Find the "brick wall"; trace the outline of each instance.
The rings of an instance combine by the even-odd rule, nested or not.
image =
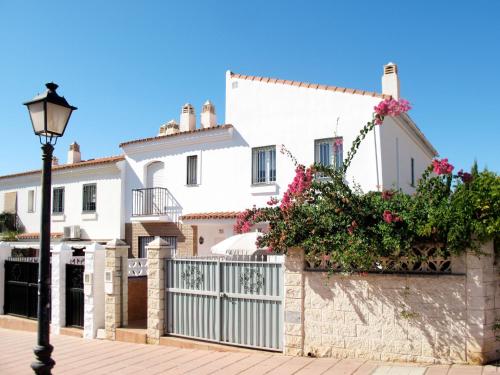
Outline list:
[[[138,238],[141,236],[177,236],[177,253],[180,255],[197,255],[197,226],[185,225],[178,223],[168,222],[170,223],[161,222],[163,223],[127,223],[125,226],[125,237],[127,242],[130,246],[130,252],[129,256],[134,257],[138,257],[139,251],[139,242]]]
[[[499,269],[496,264],[492,244],[488,244],[481,250],[488,255],[478,257],[470,253],[455,261],[457,275],[390,275],[370,274],[366,276],[334,274],[330,276],[321,272],[304,271],[297,273],[297,263],[301,257],[293,251],[291,261],[285,260],[285,328],[284,333],[285,353],[298,355],[331,356],[341,358],[364,358],[378,360],[392,360],[443,363],[485,363],[499,358],[500,345],[495,336],[495,320],[500,317],[500,304]]]

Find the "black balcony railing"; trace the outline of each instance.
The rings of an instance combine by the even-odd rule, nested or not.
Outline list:
[[[132,216],[170,216],[171,221],[177,221],[181,211],[181,207],[169,191],[168,189],[159,187],[154,188],[136,189],[132,190],[133,198]]]

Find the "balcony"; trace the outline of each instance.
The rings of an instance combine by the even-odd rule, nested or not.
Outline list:
[[[177,222],[183,209],[167,188],[155,187],[155,188],[135,189],[132,190],[132,200],[133,204],[132,209],[132,216],[131,221],[140,222],[157,222],[161,221],[165,222]]]

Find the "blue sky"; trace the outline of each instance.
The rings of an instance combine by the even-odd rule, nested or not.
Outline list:
[[[500,172],[500,23],[500,1],[259,1],[50,1],[16,1],[0,0],[0,135],[0,175],[40,167],[39,140],[33,135],[27,112],[22,103],[44,89],[44,82],[53,81],[60,85],[58,92],[79,108],[70,121],[66,134],[57,144],[55,153],[64,163],[69,143],[79,141],[84,159],[120,154],[118,144],[123,141],[154,135],[162,123],[177,117],[183,103],[190,101],[198,111],[207,97],[216,104],[220,123],[224,117],[225,71],[229,69],[238,73],[274,77],[380,91],[380,78],[383,64],[392,61],[399,65],[402,96],[410,100],[414,108],[410,114],[443,157],[448,157],[457,168],[468,168],[476,157],[480,165]]]

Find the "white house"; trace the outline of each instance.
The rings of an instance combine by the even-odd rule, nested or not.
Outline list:
[[[77,163],[70,158],[68,164],[55,168],[53,181],[55,189],[64,187],[64,213],[53,212],[52,225],[53,232],[63,232],[63,227],[79,224],[83,238],[96,239],[125,238],[134,256],[144,256],[144,246],[155,236],[162,236],[183,254],[207,254],[211,246],[232,234],[237,213],[252,206],[262,207],[272,196],[281,196],[294,176],[294,166],[287,156],[280,153],[280,146],[285,145],[302,164],[323,163],[339,163],[364,124],[371,118],[374,106],[387,96],[400,97],[398,72],[395,64],[390,63],[384,67],[381,93],[279,79],[250,76],[226,72],[226,118],[222,125],[217,124],[215,106],[208,101],[202,105],[199,127],[195,109],[190,103],[182,106],[179,123],[173,120],[161,126],[156,136],[121,143],[124,156]],[[416,181],[437,153],[408,115],[397,118],[387,118],[362,144],[347,173],[348,181],[359,185],[364,191],[397,188],[407,192],[413,192]],[[38,214],[29,211],[31,206],[38,210],[38,187],[40,171],[0,177],[0,208],[12,209],[15,191],[17,212],[27,232],[38,232]],[[93,197],[92,184],[98,189],[94,213],[82,209],[88,196]],[[55,203],[60,198],[54,190]]]
[[[57,159],[54,159],[52,181],[51,234],[54,239],[106,241],[115,238],[121,238],[124,234],[124,217],[123,212],[124,202],[121,195],[124,165],[124,156],[109,157],[82,161],[78,143],[73,143],[70,147],[67,164],[58,165]],[[39,237],[41,198],[41,192],[40,188],[41,170],[34,170],[0,177],[0,211],[13,213],[17,215],[18,221],[24,232],[18,238],[25,241],[36,241]]]
[[[194,108],[189,103],[182,107],[179,125],[173,120],[161,127],[158,136],[121,143],[126,160],[125,198],[126,202],[126,236],[134,252],[142,254],[141,237],[157,235],[177,235],[186,239],[186,251],[201,254],[207,254],[211,246],[230,235],[238,211],[254,206],[264,206],[271,196],[281,196],[294,176],[294,167],[288,157],[279,153],[280,145],[284,144],[302,164],[308,165],[314,162],[331,163],[335,161],[334,152],[340,161],[346,156],[341,147],[348,148],[367,120],[371,119],[373,108],[384,98],[390,95],[399,99],[399,79],[396,65],[391,63],[384,67],[381,93],[300,82],[243,75],[226,72],[226,120],[224,125],[216,125],[215,109],[210,102],[204,103],[201,113],[201,127],[197,128]],[[363,142],[348,171],[347,179],[360,185],[364,191],[396,188],[412,193],[417,179],[437,153],[408,115],[395,119],[390,118]],[[173,224],[180,215],[181,223],[174,229]]]

